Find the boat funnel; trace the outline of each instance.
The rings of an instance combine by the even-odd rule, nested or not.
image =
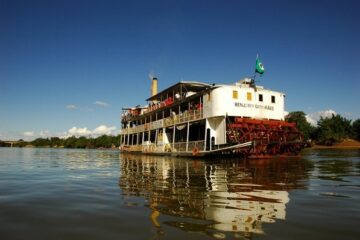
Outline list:
[[[158,92],[158,79],[155,77],[152,78],[151,92],[151,96],[155,96]]]

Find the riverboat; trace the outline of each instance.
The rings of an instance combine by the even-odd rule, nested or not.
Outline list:
[[[125,152],[162,155],[206,157],[218,155],[252,157],[258,158],[282,155],[297,155],[302,148],[302,136],[294,123],[285,122],[285,93],[270,90],[261,86],[257,86],[253,78],[246,78],[233,84],[210,84],[192,81],[181,81],[159,92],[157,91],[158,79],[152,77],[151,96],[147,100],[148,105],[123,108],[121,118],[120,151]]]

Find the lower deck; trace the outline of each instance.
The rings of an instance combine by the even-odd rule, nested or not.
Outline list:
[[[301,138],[301,133],[296,129],[295,124],[277,120],[261,120],[237,117],[221,116],[221,117],[197,119],[190,121],[160,125],[156,128],[150,129],[144,131],[122,134],[121,139],[120,150],[124,152],[136,152],[146,154],[181,156],[200,156],[198,157],[213,155],[237,155],[248,156],[252,155],[259,156],[287,154],[293,155],[298,153],[302,147]]]

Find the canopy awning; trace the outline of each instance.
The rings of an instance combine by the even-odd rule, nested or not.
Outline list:
[[[180,95],[185,94],[191,92],[197,93],[198,92],[209,88],[212,86],[209,84],[199,82],[189,81],[180,81],[174,85],[167,88],[163,90],[157,94],[145,100],[148,101],[161,101],[169,97],[174,97],[175,93]]]

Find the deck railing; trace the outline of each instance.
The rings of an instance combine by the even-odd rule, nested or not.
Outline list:
[[[194,141],[188,142],[188,151],[194,151],[192,150],[196,149],[200,151],[204,150],[205,141],[203,140],[199,140],[201,141]]]
[[[203,151],[204,147],[205,141],[203,140],[199,140],[201,141],[192,141],[187,143],[185,142],[176,142],[173,144],[171,144],[172,148],[172,151],[177,152],[193,151],[196,148],[201,151],[202,149]]]
[[[134,126],[130,128],[126,128],[121,130],[121,134],[131,134],[159,128],[166,127],[176,124],[187,123],[185,122],[201,119],[203,118],[203,109],[196,109],[198,110],[194,110],[186,111],[183,113],[175,115],[162,119],[148,123],[136,126]]]
[[[202,109],[198,109],[198,110],[185,111],[184,113],[179,114],[168,117],[164,119],[164,127],[167,127],[176,124],[184,123],[190,121],[197,120],[203,118],[203,111]]]
[[[158,152],[164,152],[162,151],[169,152],[187,152],[198,151],[202,151],[204,148],[205,141],[204,140],[201,140],[197,141],[191,141],[187,143],[185,142],[177,142],[173,144],[172,143],[164,144],[159,144],[157,145],[154,143],[145,144],[141,145],[142,144],[136,145],[127,145],[127,149],[130,151],[140,151],[153,153]]]

